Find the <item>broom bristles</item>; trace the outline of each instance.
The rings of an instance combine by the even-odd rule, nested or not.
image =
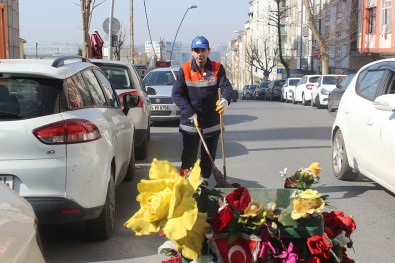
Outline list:
[[[216,188],[235,188],[235,186],[229,183],[228,182],[225,177],[219,169],[215,166],[213,166],[213,171],[214,177],[217,183]]]

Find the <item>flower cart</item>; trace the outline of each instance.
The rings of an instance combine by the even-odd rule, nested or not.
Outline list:
[[[153,160],[149,174],[149,180],[141,180],[137,187],[139,192],[137,199],[141,208],[125,223],[126,227],[132,230],[138,235],[143,235],[159,233],[165,236],[169,241],[161,247],[169,256],[169,260],[162,262],[222,262],[226,263],[279,262],[289,263],[304,262],[355,262],[346,256],[347,248],[352,247],[351,234],[357,227],[352,217],[344,215],[342,211],[324,211],[326,196],[310,188],[312,184],[318,182],[319,165],[315,162],[308,168],[301,168],[293,175],[287,178],[286,171],[282,173],[285,178],[284,188],[277,189],[255,188],[248,189],[242,186],[235,188],[210,188],[201,186],[199,160],[187,177],[181,177],[174,166],[169,161]],[[226,178],[221,178],[227,187]],[[222,175],[215,174],[218,183],[217,177]]]

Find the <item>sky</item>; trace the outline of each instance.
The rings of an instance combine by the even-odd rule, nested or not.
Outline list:
[[[187,9],[194,4],[199,7],[188,10],[178,32],[176,41],[189,42],[197,35],[203,35],[212,43],[227,43],[238,34],[233,31],[239,31],[244,29],[245,22],[248,21],[248,0],[134,0],[134,41],[136,46],[150,40],[150,30],[152,41],[164,40],[173,41],[181,21]],[[80,4],[80,0],[19,0],[20,37],[26,40],[28,44],[58,41],[63,42],[81,42],[82,38]],[[129,0],[114,0],[113,17],[119,21],[123,30],[126,34],[126,45],[129,45],[130,11]],[[89,34],[96,29],[105,40],[107,36],[103,29],[103,22],[110,17],[111,5],[111,0],[105,0],[105,2],[94,9]],[[146,7],[149,29],[147,23],[144,2]]]

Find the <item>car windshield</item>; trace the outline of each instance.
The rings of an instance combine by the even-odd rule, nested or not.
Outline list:
[[[338,88],[340,88],[342,90],[346,90],[353,78],[354,78],[355,74],[350,74],[339,83]]]
[[[296,86],[299,81],[298,79],[293,79],[289,80],[289,86]]]
[[[309,80],[310,83],[316,83],[317,82],[319,77],[318,76],[316,77],[310,77]]]
[[[173,85],[175,81],[175,79],[171,71],[150,71],[146,76],[144,79],[144,83],[147,85],[153,86],[168,85]],[[177,71],[173,72],[177,75]]]
[[[277,86],[281,86],[285,84],[285,80],[281,80],[283,81],[275,81],[275,85]]]
[[[19,78],[7,79],[5,78],[0,80],[0,119],[12,117],[27,118],[25,119],[49,115],[55,113],[59,113],[61,105],[60,104],[63,96],[61,94],[63,85],[61,80],[29,78]]]
[[[262,89],[263,88],[267,88],[267,87],[269,84],[269,82],[264,82],[260,83],[260,86],[258,86]]]
[[[323,79],[322,83],[325,84],[332,85],[336,85],[339,81],[340,80],[341,80],[345,77],[343,76],[324,76]]]
[[[106,75],[114,88],[115,89],[136,89],[133,86],[126,68],[118,67],[103,65],[99,65],[99,66]]]

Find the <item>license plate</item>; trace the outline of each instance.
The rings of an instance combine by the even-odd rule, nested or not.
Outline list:
[[[2,183],[6,185],[10,188],[13,189],[13,176],[8,176],[0,175],[0,183]]]
[[[151,105],[151,110],[159,110],[166,111],[171,110],[169,105]]]

